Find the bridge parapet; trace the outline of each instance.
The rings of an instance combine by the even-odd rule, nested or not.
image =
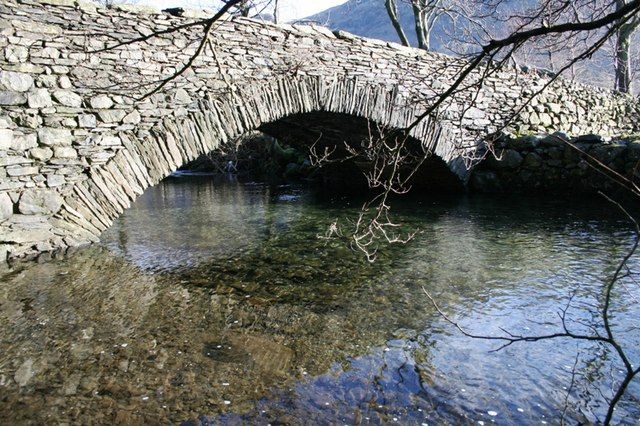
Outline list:
[[[5,0],[0,6],[0,202],[0,256],[19,256],[93,241],[140,193],[195,156],[215,149],[220,143],[288,115],[316,111],[347,114],[375,121],[389,128],[404,127],[452,82],[462,63],[446,56],[331,31],[320,27],[277,25],[241,18],[217,24],[205,50],[188,71],[157,94],[140,99],[179,67],[195,50],[202,34],[199,26],[108,49],[119,43],[199,19],[195,14],[181,19],[156,11],[122,7],[106,10],[78,0]],[[542,73],[508,69],[486,79],[473,107],[469,108],[474,92],[461,93],[415,131],[413,135],[445,161],[463,180],[467,177],[466,159],[472,156],[482,137],[497,130],[527,95],[537,91],[549,81]],[[555,83],[521,112],[511,126],[519,133],[563,131],[572,134],[594,133],[611,136],[638,130],[637,104],[629,97],[563,80]]]

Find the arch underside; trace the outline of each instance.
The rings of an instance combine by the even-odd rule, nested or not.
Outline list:
[[[399,129],[386,128],[365,118],[347,114],[322,111],[294,114],[273,122],[263,124],[258,130],[302,151],[315,144],[319,153],[325,148],[334,153],[331,158],[347,158],[350,154],[342,147],[346,145],[358,149],[362,143]],[[413,191],[434,192],[461,190],[461,181],[442,159],[435,155],[429,155],[411,181]],[[363,166],[356,161],[348,160],[325,164],[322,168],[323,181],[328,184],[335,190],[346,190],[367,187]],[[418,153],[422,152],[421,147],[422,142],[411,137],[407,144]]]
[[[198,109],[179,119],[166,119],[141,138],[131,131],[118,134],[125,146],[107,164],[90,169],[86,180],[77,184],[52,223],[65,237],[65,245],[75,245],[98,240],[99,236],[147,187],[155,185],[170,174],[199,156],[213,151],[223,143],[234,140],[250,131],[261,130],[287,142],[309,144],[314,142],[321,133],[325,143],[357,143],[364,137],[369,137],[369,122],[375,122],[389,129],[405,128],[419,112],[410,106],[406,106],[402,99],[391,87],[359,85],[355,80],[338,80],[327,83],[316,77],[280,80],[231,92],[223,97],[202,99]],[[443,129],[434,121],[427,119],[412,131],[412,137],[427,150],[436,153],[424,170],[439,172],[430,174],[436,185],[455,184],[456,180],[449,171],[457,159]]]

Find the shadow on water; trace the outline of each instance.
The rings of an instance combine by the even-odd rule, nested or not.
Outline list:
[[[628,227],[604,201],[490,197],[412,198],[393,205],[404,230],[420,229],[416,239],[408,245],[383,248],[379,261],[372,265],[337,241],[318,239],[332,220],[357,213],[359,200],[334,198],[299,187],[217,182],[201,177],[168,180],[147,192],[104,236],[103,243],[51,262],[17,264],[2,273],[0,292],[0,412],[10,422],[44,422],[51,418],[74,423],[184,422],[190,424],[278,423],[282,424],[325,423],[468,423],[494,420],[500,423],[557,422],[562,411],[576,349],[575,342],[555,342],[515,347],[493,354],[490,343],[465,339],[445,324],[425,299],[423,287],[433,294],[446,310],[465,326],[482,333],[498,333],[501,326],[518,332],[542,332],[556,323],[556,313],[571,290],[577,290],[575,317],[585,319],[601,285],[628,246],[631,236]],[[599,394],[619,375],[614,365],[590,346],[580,346],[585,374],[595,385],[584,379],[570,401],[569,417],[576,421],[593,420],[605,407]],[[638,304],[627,298],[616,299],[616,325],[628,344],[637,346],[640,336],[633,326],[640,313]],[[638,384],[617,413],[623,421],[638,419]]]

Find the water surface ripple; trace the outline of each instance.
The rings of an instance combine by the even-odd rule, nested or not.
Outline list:
[[[66,423],[301,424],[424,424],[558,424],[566,403],[569,424],[601,420],[612,383],[621,379],[620,367],[606,348],[568,340],[516,345],[494,354],[495,343],[464,338],[437,314],[422,291],[431,292],[447,314],[475,333],[500,333],[500,327],[518,333],[544,333],[557,329],[557,312],[575,292],[571,318],[592,321],[596,296],[631,243],[630,226],[606,203],[596,199],[578,200],[484,197],[413,199],[396,205],[396,218],[408,230],[420,230],[411,244],[383,248],[379,260],[371,265],[340,242],[319,239],[333,220],[355,214],[359,203],[320,197],[303,188],[215,182],[204,177],[171,179],[150,190],[105,233],[102,243],[47,261],[15,264],[0,271],[0,417],[7,423]],[[635,361],[640,358],[638,285],[629,282],[614,299],[614,326]],[[615,415],[618,422],[638,425],[640,385],[635,382]],[[577,352],[579,373],[571,395],[566,397]]]

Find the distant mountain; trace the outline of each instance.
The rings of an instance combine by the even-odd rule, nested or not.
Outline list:
[[[384,0],[349,0],[348,2],[303,19],[303,21],[310,21],[317,22],[334,30],[343,30],[363,37],[380,39],[399,43],[400,41],[387,13]],[[417,39],[415,31],[413,13],[409,4],[399,0],[398,3],[399,19],[412,46],[417,47]],[[442,44],[440,40],[444,32],[445,21],[436,26],[432,40],[434,48],[438,51]]]
[[[385,0],[350,0],[345,3],[300,20],[304,22],[316,22],[333,30],[343,30],[362,37],[373,38],[399,43],[400,41],[387,13],[385,6]],[[606,57],[603,52],[599,52],[591,59],[578,65],[577,79],[592,84],[607,87],[612,87],[612,75],[613,65],[611,59]],[[443,16],[436,24],[431,39],[432,49],[444,53],[453,53],[443,46],[454,30],[452,22]],[[413,14],[410,4],[402,0],[397,0],[399,19],[412,46],[417,48],[417,39],[415,30]],[[526,5],[532,0],[521,0],[517,3],[507,3],[503,6],[502,13],[513,13]],[[545,69],[551,68],[546,55],[540,55],[535,62],[526,64],[535,67]],[[494,25],[486,23],[489,28]]]

